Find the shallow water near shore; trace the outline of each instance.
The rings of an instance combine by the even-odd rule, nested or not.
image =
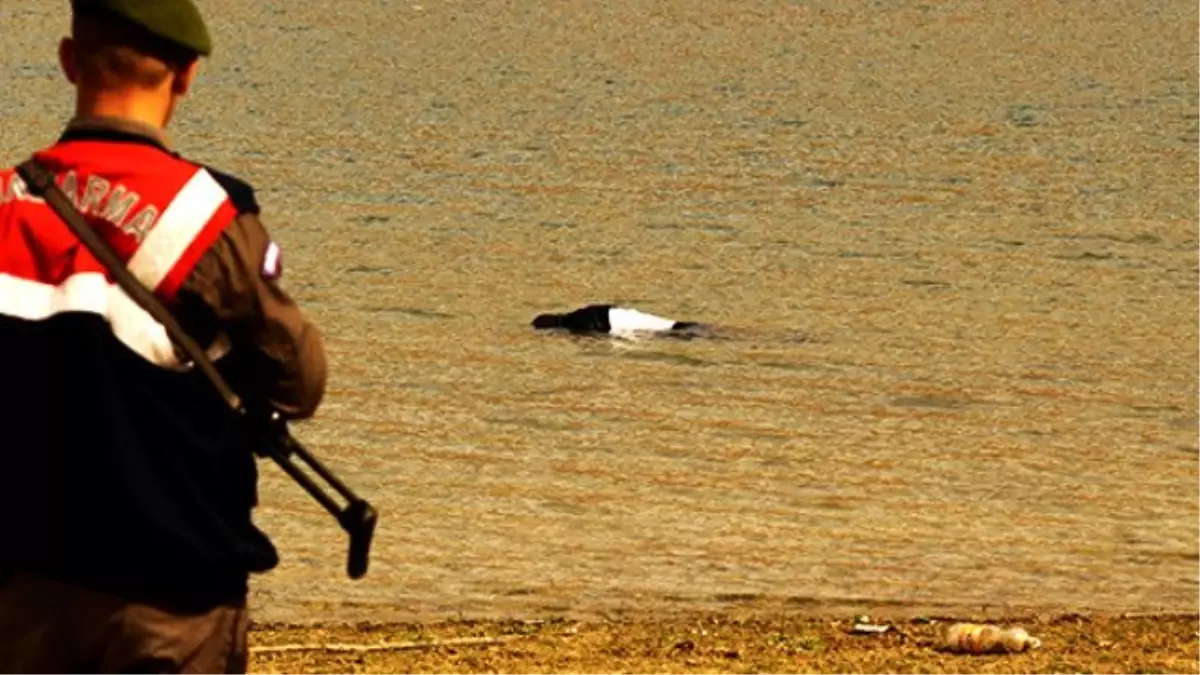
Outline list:
[[[344,539],[334,522],[272,466],[264,464],[259,521],[281,547],[282,566],[254,583],[257,617],[291,621],[585,613],[632,606],[690,608],[743,603],[1028,606],[1113,611],[1198,610],[1198,523],[1197,7],[1195,3],[776,2],[468,3],[359,1],[291,3],[202,0],[218,48],[171,132],[182,153],[255,183],[266,221],[283,245],[287,286],[325,331],[331,364],[329,391],[320,415],[294,432],[382,511],[370,575],[357,583],[344,578]],[[0,105],[0,148],[11,163],[57,134],[71,101],[54,64],[54,44],[67,25],[62,6],[0,6],[9,96]],[[622,302],[659,315],[720,325],[727,339],[617,343],[534,334],[529,319],[593,302]]]

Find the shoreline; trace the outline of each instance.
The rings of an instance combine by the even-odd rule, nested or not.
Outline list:
[[[510,593],[461,599],[456,602],[434,603],[419,597],[398,597],[386,602],[358,597],[283,598],[256,588],[249,597],[251,622],[257,625],[285,626],[294,628],[360,624],[429,625],[466,621],[501,622],[516,620],[570,620],[583,622],[669,620],[708,615],[743,616],[785,616],[836,619],[865,614],[902,622],[918,617],[969,617],[974,620],[987,621],[1070,615],[1119,617],[1200,615],[1200,595],[1191,607],[1178,603],[1157,606],[1149,603],[1109,606],[1094,604],[1050,602],[1039,604],[1017,602],[941,601],[927,599],[837,595],[819,596],[729,592],[690,594],[634,593],[610,597],[555,594]]]
[[[250,637],[250,672],[519,672],[1175,672],[1200,673],[1200,614],[1193,612],[1113,613],[1046,612],[997,614],[965,611],[952,614],[922,615],[882,611],[868,616],[873,624],[889,626],[880,634],[856,634],[852,629],[858,615],[795,611],[776,612],[759,610],[664,613],[643,609],[608,618],[452,619],[424,622],[252,623]],[[1019,654],[977,655],[949,654],[936,649],[936,634],[954,621],[982,621],[1023,627],[1043,642],[1039,649]]]

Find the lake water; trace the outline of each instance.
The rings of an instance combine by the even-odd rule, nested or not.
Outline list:
[[[1138,611],[1198,609],[1198,8],[1195,2],[893,2],[657,0],[589,3],[202,0],[218,49],[171,131],[181,152],[253,181],[286,260],[286,284],[325,332],[332,370],[325,406],[294,432],[382,511],[370,575],[354,583],[343,576],[344,539],[332,520],[272,466],[264,465],[260,521],[282,548],[282,566],[254,584],[257,617],[288,620],[554,614],[755,604],[978,605]],[[10,163],[55,137],[71,106],[53,59],[66,2],[0,6],[7,94],[0,104],[0,148]],[[536,335],[527,325],[534,314],[618,301],[661,315],[722,325],[726,340],[617,343]]]

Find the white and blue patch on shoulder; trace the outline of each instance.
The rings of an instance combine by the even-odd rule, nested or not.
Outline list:
[[[262,277],[267,280],[272,281],[279,279],[283,273],[283,264],[281,247],[274,241],[270,241],[264,254],[261,270]]]
[[[609,311],[610,334],[618,336],[635,336],[639,334],[667,332],[671,331],[676,322],[672,320],[645,313],[634,309],[619,307],[613,307]]]

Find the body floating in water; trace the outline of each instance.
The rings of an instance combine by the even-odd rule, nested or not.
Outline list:
[[[677,321],[642,312],[635,309],[607,304],[592,304],[564,314],[540,314],[531,323],[533,329],[565,331],[576,335],[624,337],[629,338],[644,336],[660,336],[686,338],[701,337],[710,334],[710,328],[703,324],[685,321]]]

